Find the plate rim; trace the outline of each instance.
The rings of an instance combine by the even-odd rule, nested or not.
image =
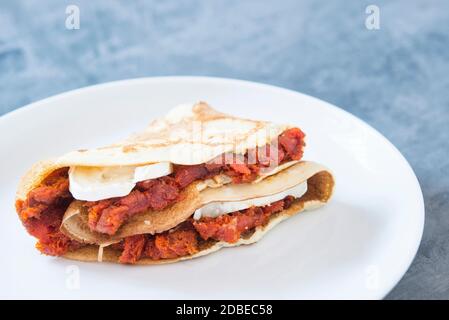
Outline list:
[[[119,86],[130,85],[142,82],[161,82],[182,81],[193,82],[204,81],[225,82],[238,85],[261,87],[289,94],[300,95],[324,105],[331,110],[351,119],[363,127],[367,129],[389,147],[392,152],[406,165],[406,168],[413,177],[415,191],[421,196],[416,200],[417,204],[417,211],[421,212],[420,217],[417,221],[417,228],[418,232],[414,238],[414,244],[408,255],[408,259],[404,259],[399,268],[398,266],[394,279],[388,285],[384,285],[384,290],[380,290],[373,294],[373,299],[384,299],[394,288],[404,276],[412,264],[418,252],[422,240],[425,223],[425,207],[424,198],[420,184],[415,172],[408,161],[395,145],[376,129],[368,123],[349,112],[331,103],[316,97],[291,89],[265,83],[233,78],[206,76],[182,75],[174,76],[141,77],[116,80],[85,86],[56,94],[27,104],[17,108],[0,116],[0,127],[11,118],[18,117],[22,114],[35,109],[44,104],[60,99],[68,98],[72,95],[75,95],[110,87]]]

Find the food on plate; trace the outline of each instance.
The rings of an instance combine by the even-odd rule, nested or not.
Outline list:
[[[145,129],[123,141],[105,147],[70,152],[60,157],[36,163],[25,175],[19,185],[16,198],[16,210],[28,233],[37,238],[36,248],[44,254],[85,261],[105,261],[132,264],[153,264],[174,262],[201,256],[225,247],[254,243],[279,222],[301,211],[318,207],[326,203],[332,195],[334,184],[332,173],[322,165],[302,160],[305,144],[305,134],[296,126],[244,119],[218,112],[204,102],[176,107],[163,117],[155,120]]]

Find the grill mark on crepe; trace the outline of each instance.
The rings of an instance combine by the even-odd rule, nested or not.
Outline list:
[[[199,144],[208,146],[212,147],[221,146],[228,143],[233,143],[237,144],[246,141],[248,137],[253,135],[266,126],[266,123],[261,123],[257,122],[259,123],[255,123],[253,128],[243,134],[242,134],[240,138],[233,138],[232,141],[225,142],[221,141],[217,142],[199,141],[199,142],[194,139],[187,140],[182,138],[172,139],[167,142],[153,143],[135,142],[135,143],[123,145],[119,144],[96,148],[98,150],[105,150],[119,148],[121,147],[123,152],[127,153],[130,152],[134,152],[138,151],[138,148],[155,147],[166,147],[182,143],[185,144]],[[155,138],[151,136],[138,137],[144,141]],[[265,141],[265,143],[269,141]]]
[[[173,132],[173,127],[166,123],[164,119],[155,120],[150,124],[149,129],[134,135],[120,143],[112,144],[108,146],[96,148],[98,150],[105,150],[119,148],[121,147],[123,152],[127,153],[136,151],[140,147],[166,147],[182,143],[200,144],[212,147],[223,145],[223,141],[217,142],[198,141],[194,138],[188,139],[192,134],[192,121],[209,124],[219,120],[232,120],[240,123],[251,124],[252,128],[247,131],[242,135],[232,138],[232,142],[236,143],[240,143],[246,140],[250,136],[267,126],[268,122],[264,121],[256,121],[248,119],[244,119],[218,112],[212,109],[205,102],[200,102],[193,107],[194,114],[190,117],[181,119],[176,125],[178,131],[186,131],[186,136],[181,137],[174,139],[170,137],[170,133]],[[163,127],[161,130],[153,131],[151,127],[159,125]],[[153,140],[155,142],[147,143],[142,143],[141,141],[149,141]]]

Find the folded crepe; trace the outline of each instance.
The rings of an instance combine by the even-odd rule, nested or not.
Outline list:
[[[290,125],[280,125],[269,122],[244,119],[221,113],[202,102],[192,105],[181,105],[170,111],[166,116],[154,121],[144,130],[119,143],[100,148],[70,152],[60,157],[36,163],[25,175],[19,185],[16,198],[16,210],[27,231],[38,240],[36,247],[44,254],[85,261],[104,261],[137,264],[169,263],[201,256],[225,247],[254,243],[276,224],[301,211],[319,207],[330,199],[334,186],[334,179],[330,171],[320,164],[302,160],[305,134],[298,128]]]

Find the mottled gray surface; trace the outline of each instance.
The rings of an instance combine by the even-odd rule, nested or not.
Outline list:
[[[68,90],[97,83],[126,78],[163,75],[207,75],[246,79],[282,86],[312,95],[340,106],[371,124],[395,144],[410,162],[420,181],[426,202],[426,225],[422,244],[413,265],[388,298],[395,299],[422,298],[449,299],[449,293],[449,133],[449,1],[443,1],[249,1],[245,0],[221,1],[32,1],[0,0],[0,115],[36,100]],[[65,6],[74,3],[81,9],[81,30],[70,31],[65,28]],[[365,8],[369,3],[380,6],[381,30],[370,31],[365,28]]]

